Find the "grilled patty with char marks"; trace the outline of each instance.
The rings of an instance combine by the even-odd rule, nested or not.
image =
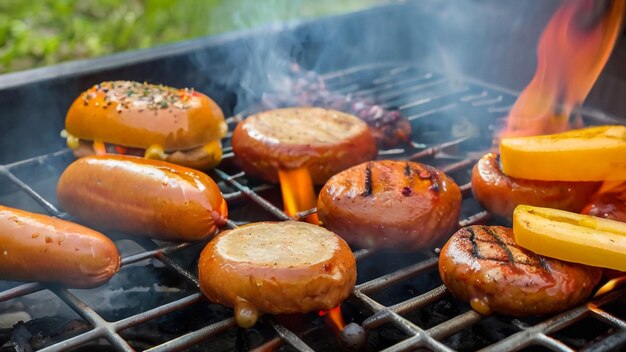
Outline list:
[[[588,297],[601,277],[601,269],[540,256],[515,244],[512,230],[505,227],[476,225],[463,228],[454,234],[442,249],[439,260],[439,269],[442,280],[452,294],[462,300],[469,302],[472,307],[481,314],[489,314],[493,312],[520,317],[525,316],[549,314],[561,311],[576,305]]]

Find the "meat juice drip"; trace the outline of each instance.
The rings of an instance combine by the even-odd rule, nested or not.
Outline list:
[[[237,325],[243,328],[249,328],[253,327],[256,323],[260,315],[258,309],[248,301],[237,296],[234,308],[234,314]]]

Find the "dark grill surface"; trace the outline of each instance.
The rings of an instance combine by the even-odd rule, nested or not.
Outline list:
[[[108,284],[94,290],[70,290],[45,284],[0,282],[0,320],[16,327],[0,329],[0,342],[14,335],[7,348],[19,345],[19,330],[27,327],[32,336],[36,321],[47,321],[55,328],[45,328],[49,335],[37,347],[49,352],[78,347],[87,350],[134,350],[166,351],[186,349],[208,350],[257,349],[262,350],[338,350],[339,345],[331,330],[316,313],[297,318],[264,316],[255,328],[246,331],[236,328],[231,310],[207,302],[198,291],[196,273],[197,257],[204,244],[172,244],[111,233],[123,256],[122,269]],[[359,275],[357,285],[342,310],[347,321],[362,325],[369,333],[367,350],[403,351],[424,348],[437,351],[467,350],[508,351],[524,349],[537,350],[571,351],[580,349],[613,350],[624,344],[626,324],[625,289],[617,290],[554,317],[521,319],[499,316],[484,317],[450,296],[438,277],[436,252],[403,254],[356,249]],[[472,198],[470,184],[471,169],[478,158],[492,147],[492,137],[516,98],[512,93],[479,82],[449,77],[410,64],[395,63],[363,66],[323,75],[324,82],[331,91],[375,101],[384,107],[400,109],[413,125],[412,143],[402,149],[381,150],[378,158],[414,160],[437,166],[454,178],[461,188],[464,197],[460,225],[495,222]],[[57,178],[74,157],[65,149],[0,167],[0,204],[68,218],[58,206],[55,194]],[[224,161],[211,175],[218,183],[229,205],[230,227],[254,221],[290,219],[283,211],[278,187],[249,178],[234,166],[230,142],[227,137]],[[608,123],[607,117],[579,113],[587,124]],[[242,117],[253,111],[243,111],[228,119],[230,131]],[[50,322],[49,314],[68,318]],[[28,319],[21,318],[20,311],[26,311]],[[17,321],[33,319],[23,324]]]

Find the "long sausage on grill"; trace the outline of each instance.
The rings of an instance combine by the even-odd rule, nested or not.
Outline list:
[[[212,179],[204,173],[185,167],[165,162],[135,157],[115,155],[86,156],[71,164],[61,175],[57,188],[57,197],[62,208],[72,215],[92,226],[167,240],[184,241],[196,241],[204,239],[214,234],[219,226],[226,224],[227,206],[218,187]]]
[[[462,228],[453,235],[442,249],[439,259],[439,271],[444,284],[453,295],[469,303],[478,313],[487,314],[494,312],[519,317],[555,313],[574,306],[588,297],[601,277],[601,269],[558,260],[538,255],[517,245],[511,229],[499,226],[483,226],[477,225]]]
[[[444,242],[457,227],[462,198],[459,188],[452,179],[436,168],[415,162],[403,161],[382,160],[367,162],[350,168],[332,177],[321,190],[318,201],[318,215],[324,226],[346,239],[349,243],[368,248],[392,248],[409,251],[426,248],[439,242]]]
[[[98,286],[106,282],[120,269],[120,258],[117,248],[111,240],[99,232],[71,222],[39,214],[33,213],[0,205],[0,279],[24,281],[35,281],[59,283],[72,288],[90,288]]]
[[[511,219],[515,207],[520,204],[552,208],[575,212],[580,211],[587,203],[593,194],[599,189],[601,182],[550,181],[529,180],[510,177],[502,173],[498,154],[488,153],[479,160],[473,169],[471,182],[473,194],[480,204],[489,212],[505,219]]]

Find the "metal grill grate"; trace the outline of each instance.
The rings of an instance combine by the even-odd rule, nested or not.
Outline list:
[[[383,106],[399,108],[413,124],[413,141],[405,149],[380,150],[379,158],[406,159],[421,161],[438,167],[453,177],[463,191],[462,226],[490,221],[490,215],[479,207],[472,197],[469,179],[473,164],[490,146],[494,130],[506,115],[516,97],[511,92],[467,79],[452,78],[412,65],[392,63],[357,67],[324,75],[324,81],[331,91],[380,102]],[[358,283],[345,305],[364,312],[365,318],[359,322],[367,331],[375,331],[383,326],[392,326],[404,336],[384,349],[391,351],[401,351],[425,348],[437,351],[451,351],[448,338],[487,319],[467,307],[451,318],[431,326],[424,326],[413,316],[426,307],[450,297],[436,274],[437,257],[434,251],[417,255],[411,261],[372,271],[373,261],[380,263],[380,256],[393,255],[369,250],[360,250],[355,253],[359,267]],[[115,350],[133,351],[122,331],[192,306],[204,300],[197,289],[197,278],[174,258],[175,254],[195,245],[166,243],[145,239],[130,239],[139,247],[129,254],[123,253],[122,269],[145,260],[157,261],[195,287],[185,296],[115,321],[108,321],[80,297],[84,292],[36,283],[16,284],[0,293],[0,302],[23,297],[46,289],[66,304],[91,326],[90,330],[45,348],[45,352],[65,350],[104,338]],[[483,348],[487,351],[510,351],[532,346],[542,346],[553,351],[574,351],[573,347],[555,337],[555,333],[589,317],[615,330],[626,329],[626,323],[619,315],[604,307],[626,297],[626,290],[622,289],[610,293],[576,308],[545,320],[522,320],[500,317],[514,332],[508,336]],[[9,205],[37,210],[41,208],[51,215],[63,218],[69,217],[56,207],[53,184],[59,172],[53,165],[71,163],[72,157],[69,149],[9,164],[0,166],[0,176],[8,187],[14,187]],[[211,174],[220,186],[231,210],[230,228],[256,219],[247,217],[245,209],[252,208],[265,210],[265,220],[283,220],[290,219],[280,208],[280,203],[266,194],[277,193],[277,186],[255,182],[238,170],[216,169]],[[296,333],[278,322],[274,317],[265,315],[259,323],[274,331],[273,337],[265,338],[257,350],[270,350],[286,344],[303,351],[313,350],[305,340],[317,330],[326,328],[323,324],[313,324],[303,332]],[[185,349],[223,333],[237,329],[232,318],[214,320],[201,328],[182,332],[179,336],[148,349],[152,351],[168,351]],[[389,294],[388,289],[419,278],[427,281],[418,292],[397,296]],[[581,113],[587,124],[604,123],[611,120],[603,115]],[[227,119],[231,131],[244,113]],[[224,156],[227,161],[233,157],[228,136]],[[237,347],[242,346],[243,333],[237,331]],[[301,216],[315,211],[311,209]]]

